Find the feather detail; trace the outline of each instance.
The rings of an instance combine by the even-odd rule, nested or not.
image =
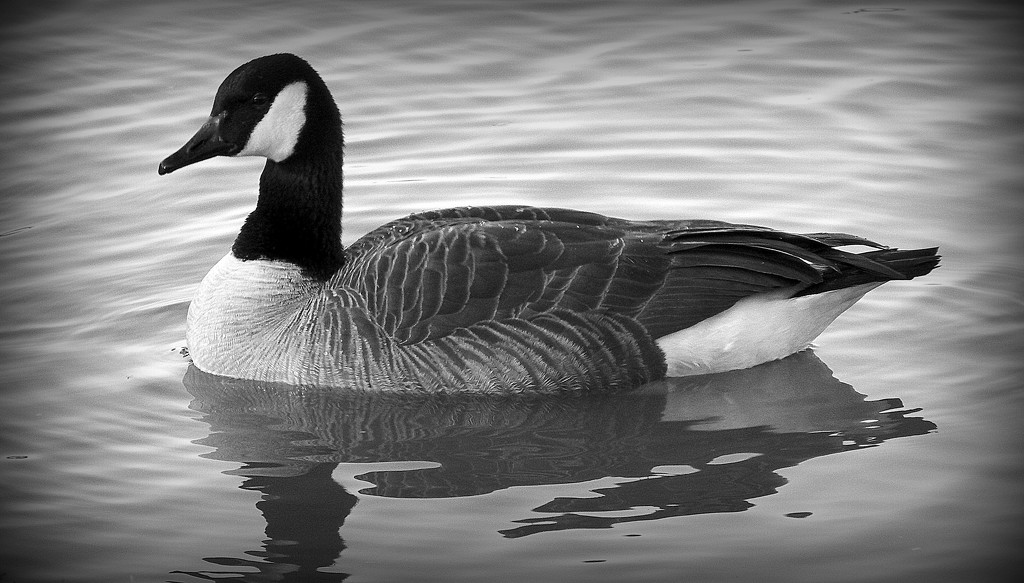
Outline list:
[[[256,155],[267,157],[256,206],[244,223],[228,255],[203,280],[190,307],[186,333],[195,366],[210,373],[248,379],[386,390],[513,392],[575,390],[624,390],[669,374],[747,367],[799,350],[864,293],[884,281],[922,276],[938,265],[936,249],[897,250],[844,233],[791,234],[763,227],[704,220],[631,221],[577,210],[523,206],[462,207],[414,214],[374,229],[345,250],[341,243],[343,135],[340,114],[325,82],[306,61],[288,53],[257,58],[232,71],[217,90],[210,117],[184,145],[158,165],[162,175],[217,156]],[[854,245],[875,249],[861,254],[839,248]]]

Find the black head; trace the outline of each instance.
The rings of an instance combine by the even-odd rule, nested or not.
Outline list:
[[[183,167],[217,156],[262,156],[279,163],[303,155],[305,150],[322,149],[336,142],[340,149],[340,116],[328,89],[316,71],[304,60],[292,54],[276,54],[258,58],[242,65],[229,74],[217,91],[210,117],[199,130],[183,147],[160,163],[159,174],[166,174]]]

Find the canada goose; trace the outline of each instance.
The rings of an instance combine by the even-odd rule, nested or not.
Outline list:
[[[358,386],[374,390],[560,391],[568,389],[621,390],[663,377],[741,369],[781,358],[805,348],[839,315],[881,282],[925,275],[938,264],[937,248],[897,251],[855,236],[833,233],[793,234],[762,227],[705,220],[631,221],[575,210],[513,206],[455,208],[414,214],[377,228],[346,249],[341,244],[343,138],[339,111],[324,81],[306,61],[289,53],[253,59],[228,75],[216,94],[210,118],[182,148],[159,163],[160,175],[217,156],[266,156],[256,208],[247,218],[230,251],[203,279],[188,310],[187,341],[194,364],[201,370],[223,376],[299,384]],[[863,244],[877,250],[856,254],[835,248]]]

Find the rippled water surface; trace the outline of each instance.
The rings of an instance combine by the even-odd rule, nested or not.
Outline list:
[[[931,1],[879,6],[853,2],[300,2],[111,2],[13,3],[2,30],[0,299],[0,580],[7,581],[636,581],[996,581],[1020,559],[1021,527],[1022,209],[1024,203],[1021,17],[1001,4]],[[627,396],[400,398],[223,381],[194,371],[182,353],[187,302],[204,273],[224,254],[254,200],[260,160],[219,160],[158,178],[156,163],[183,143],[203,120],[223,75],[250,58],[279,50],[306,56],[334,90],[347,125],[345,242],[407,212],[457,205],[511,202],[571,207],[631,218],[717,218],[794,230],[851,232],[902,247],[942,246],[943,266],[925,279],[889,284],[869,295],[819,338],[816,351],[748,371],[664,382]]]

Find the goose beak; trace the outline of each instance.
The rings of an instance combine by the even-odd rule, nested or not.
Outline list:
[[[227,113],[221,113],[208,119],[188,142],[177,151],[169,156],[160,163],[158,170],[159,175],[164,175],[186,166],[221,155],[233,155],[240,150],[239,146],[225,141],[221,134],[221,125]]]

